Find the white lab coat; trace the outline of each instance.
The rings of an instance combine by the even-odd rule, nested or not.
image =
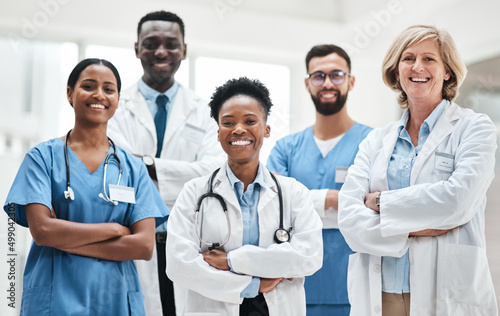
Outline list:
[[[253,276],[268,278],[286,277],[294,280],[283,280],[274,290],[264,294],[271,315],[306,315],[305,305],[304,276],[312,274],[320,268],[322,263],[322,223],[314,209],[308,190],[294,179],[281,176],[277,176],[283,192],[284,212],[284,228],[293,227],[290,243],[276,244],[273,239],[274,233],[279,226],[279,204],[276,185],[266,169],[264,177],[268,188],[261,190],[258,209],[259,219],[259,247],[248,245],[242,246],[243,231],[242,214],[237,198],[226,175],[226,163],[214,178],[213,191],[223,196],[227,204],[231,227],[231,236],[223,250],[229,253],[233,270],[237,272],[218,270],[205,262],[201,253],[207,250],[206,246],[200,243],[195,231],[195,210],[198,198],[208,191],[209,175],[188,182],[181,193],[171,214],[168,225],[169,236],[167,240],[167,274],[174,282],[177,288],[184,288],[186,301],[176,303],[178,316],[191,315],[231,315],[239,315],[240,293],[250,282]],[[208,198],[203,201],[204,219],[202,229],[202,238],[209,242],[221,242],[225,240],[228,229],[224,213],[218,201],[214,198]]]
[[[217,126],[215,122],[210,116],[210,109],[206,102],[193,92],[180,85],[169,115],[160,159],[154,158],[158,181],[156,183],[160,194],[167,206],[171,210],[177,197],[185,183],[194,178],[210,173],[223,161],[225,156],[217,140]],[[155,123],[145,99],[135,84],[122,92],[118,110],[108,124],[108,135],[117,145],[134,154],[145,155],[155,157],[157,142]],[[162,314],[159,290],[156,253],[156,248],[151,261],[136,261],[138,271],[145,299],[146,314],[150,316]]]
[[[349,170],[346,181],[340,192],[339,201],[339,226],[349,246],[358,253],[351,255],[349,263],[348,288],[352,316],[381,315],[381,256],[401,257],[409,248],[411,301],[410,308],[411,315],[454,315],[497,315],[497,304],[486,255],[484,224],[484,213],[486,201],[486,192],[494,175],[496,140],[496,128],[488,117],[449,103],[433,129],[417,157],[411,172],[411,186],[403,189],[388,191],[387,169],[398,135],[397,130],[398,122],[373,131],[361,145],[353,166]],[[364,206],[365,194],[382,190],[380,214]],[[446,234],[436,237],[408,237],[410,232],[431,229],[454,229]]]

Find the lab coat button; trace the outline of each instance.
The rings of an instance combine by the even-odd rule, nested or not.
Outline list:
[[[375,314],[376,313],[380,313],[381,311],[381,310],[380,306],[375,306],[374,309]]]
[[[375,264],[373,270],[378,273],[379,272],[381,271],[381,267],[380,264]]]

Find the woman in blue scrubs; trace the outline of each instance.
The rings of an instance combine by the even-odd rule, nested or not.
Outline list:
[[[19,170],[8,196],[4,209],[17,223],[29,228],[34,240],[27,261],[23,283],[21,315],[144,315],[143,296],[133,260],[138,259],[150,260],[153,252],[154,242],[155,217],[160,222],[168,214],[168,210],[159,195],[142,162],[113,144],[106,134],[107,123],[117,109],[121,84],[119,75],[115,67],[106,60],[86,59],[79,63],[73,70],[68,79],[67,98],[75,112],[75,126],[65,137],[52,139],[36,146],[28,152]]]

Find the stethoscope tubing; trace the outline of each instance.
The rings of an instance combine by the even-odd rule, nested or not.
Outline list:
[[[120,159],[116,153],[116,147],[113,141],[108,137],[108,141],[109,141],[113,149],[113,153],[107,154],[105,159],[104,166],[103,185],[104,195],[100,194],[98,195],[106,201],[112,203],[117,206],[118,202],[110,199],[107,193],[106,188],[107,166],[108,168],[110,158],[114,157],[119,167],[119,176],[118,180],[117,185],[119,185],[123,171]],[[74,194],[71,188],[70,183],[70,168],[68,154],[67,150],[68,146],[68,142],[72,129],[70,129],[66,136],[64,150],[66,170],[66,177],[67,191],[64,192],[66,199],[74,200]]]
[[[195,228],[196,234],[201,243],[207,246],[209,250],[222,247],[229,241],[231,233],[231,226],[230,222],[226,203],[221,195],[213,192],[213,180],[221,168],[217,168],[212,174],[209,181],[209,192],[204,194],[199,197],[197,205],[195,212]],[[228,230],[225,240],[221,243],[210,243],[203,240],[198,228],[200,226],[198,218],[203,200],[208,197],[212,197],[217,199],[222,207],[226,218]],[[278,243],[288,242],[290,239],[290,231],[284,230],[284,221],[283,198],[281,187],[280,183],[271,171],[270,174],[277,187],[279,201],[280,217],[280,223],[278,228],[275,233],[274,240]],[[284,235],[286,237],[280,238],[276,237],[279,235],[282,236]]]

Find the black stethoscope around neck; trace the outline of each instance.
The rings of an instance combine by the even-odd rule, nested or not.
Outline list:
[[[106,189],[106,185],[107,167],[108,167],[110,158],[114,157],[119,167],[119,175],[117,185],[119,185],[121,178],[123,172],[120,160],[116,154],[116,148],[114,143],[108,136],[108,140],[113,148],[113,153],[108,154],[105,158],[104,167],[103,183],[103,187],[104,195],[101,193],[99,193],[99,197],[106,201],[118,206],[118,201],[111,200],[107,193]],[[66,136],[64,150],[66,169],[67,190],[64,193],[65,199],[74,200],[75,198],[74,192],[70,185],[70,171],[68,155],[67,151],[68,145],[68,141],[72,130],[69,130]]]
[[[231,226],[227,209],[227,206],[222,196],[219,194],[213,192],[213,181],[220,168],[215,170],[211,176],[209,182],[209,192],[206,193],[200,196],[198,200],[197,207],[195,211],[195,226],[196,234],[201,243],[205,244],[208,248],[210,250],[223,247],[229,240],[231,233]],[[200,226],[199,223],[198,218],[203,200],[209,197],[216,198],[219,202],[225,214],[228,230],[225,240],[221,243],[212,243],[204,241],[202,238],[198,228]],[[272,172],[269,173],[276,184],[278,193],[280,213],[280,221],[279,228],[275,232],[273,237],[275,242],[279,244],[279,243],[290,242],[290,233],[292,229],[291,226],[289,230],[284,229],[284,222],[283,199],[281,187],[278,181]]]

